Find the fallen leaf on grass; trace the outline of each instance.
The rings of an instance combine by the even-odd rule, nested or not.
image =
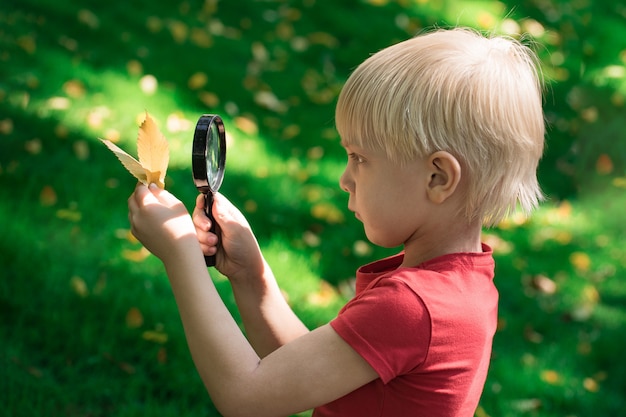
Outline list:
[[[202,88],[207,84],[208,80],[208,76],[203,72],[196,72],[189,78],[188,83],[188,87],[193,90],[198,90]]]
[[[345,221],[343,213],[339,209],[333,205],[326,202],[322,202],[317,204],[312,207],[311,212],[312,216],[317,219],[324,220],[331,224],[339,224]]]
[[[591,261],[590,256],[583,252],[575,252],[571,254],[569,259],[571,264],[580,272],[586,272],[590,269]]]
[[[165,364],[167,361],[167,352],[166,348],[162,347],[158,350],[157,355],[157,359],[158,363],[163,364]]]
[[[163,344],[167,342],[168,338],[168,334],[160,331],[152,330],[147,330],[142,333],[142,337],[144,340],[160,344]]]
[[[151,117],[147,112],[145,120],[140,127],[137,142],[137,149],[139,160],[137,160],[110,141],[105,139],[100,139],[117,157],[126,169],[145,186],[154,183],[162,189],[164,189],[164,181],[169,161],[169,147],[167,141],[159,130]]]
[[[596,170],[599,174],[606,175],[611,173],[612,172],[614,167],[613,162],[609,155],[605,154],[601,154],[598,158],[596,162]]]
[[[543,404],[541,400],[536,398],[530,398],[528,399],[522,399],[512,402],[511,407],[517,411],[525,413],[538,410],[542,408]]]
[[[129,309],[126,315],[126,319],[125,319],[127,327],[132,329],[142,327],[144,320],[142,313],[137,307],[133,307]]]
[[[11,134],[12,133],[14,129],[14,125],[12,120],[10,119],[4,119],[0,120],[0,134],[7,135]]]
[[[544,370],[541,374],[541,379],[547,383],[551,385],[555,385],[561,381],[561,376],[557,371],[551,370]]]
[[[86,298],[89,294],[89,290],[86,283],[82,278],[77,276],[73,276],[70,281],[70,285],[73,290],[78,296],[82,298]]]
[[[57,195],[55,189],[50,186],[44,186],[41,191],[40,194],[39,201],[40,199],[40,204],[43,206],[49,207],[55,205],[57,202]]]
[[[532,286],[538,291],[543,294],[552,295],[556,293],[557,289],[557,285],[554,280],[551,279],[544,275],[539,274],[533,277],[531,281]]]
[[[131,250],[127,249],[122,252],[122,255],[124,259],[135,262],[140,262],[146,259],[150,254],[150,252],[144,247],[139,248],[141,249],[135,250]]]
[[[250,135],[256,135],[259,130],[257,123],[249,117],[241,116],[235,118],[234,122],[237,128],[246,133]]]
[[[130,375],[135,374],[136,370],[134,366],[126,362],[119,361],[114,358],[110,353],[104,352],[103,356],[106,360],[115,365],[124,372]]]
[[[63,220],[67,220],[73,222],[79,222],[82,218],[82,214],[79,210],[68,208],[70,209],[60,209],[56,211],[56,217]]]
[[[330,284],[325,281],[320,281],[320,285],[319,290],[315,293],[310,294],[307,298],[308,302],[316,306],[326,306],[333,302],[337,299],[338,295],[337,290]]]
[[[589,378],[585,378],[583,382],[583,386],[586,390],[590,392],[594,392],[594,393],[599,391],[600,387],[598,383],[595,379],[588,377]]]

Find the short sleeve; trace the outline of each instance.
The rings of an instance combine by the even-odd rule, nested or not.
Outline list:
[[[431,326],[430,317],[423,301],[412,289],[401,280],[389,277],[378,280],[360,293],[345,306],[337,317],[330,323],[334,330],[359,354],[366,360],[378,374],[384,383],[413,370],[425,361],[431,337]]]

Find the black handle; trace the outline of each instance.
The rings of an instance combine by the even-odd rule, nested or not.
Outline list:
[[[212,207],[214,199],[213,194],[210,190],[205,194],[205,198],[204,209],[206,214],[211,222],[210,232],[214,233],[219,235],[219,228],[212,214]],[[216,265],[216,255],[212,255],[210,256],[205,256],[205,262],[207,267],[211,267]]]

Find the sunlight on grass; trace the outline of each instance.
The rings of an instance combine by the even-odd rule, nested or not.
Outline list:
[[[0,229],[5,238],[0,244],[5,279],[0,280],[0,366],[7,370],[0,384],[0,398],[15,417],[41,415],[216,415],[191,361],[163,265],[129,234],[126,202],[135,182],[97,138],[109,138],[135,156],[137,133],[146,111],[153,115],[170,146],[171,159],[165,186],[190,206],[197,194],[191,178],[191,146],[196,119],[204,112],[223,115],[229,144],[223,191],[246,214],[291,306],[311,328],[329,321],[351,292],[351,280],[358,265],[389,253],[366,242],[361,225],[346,211],[347,196],[337,186],[345,161],[332,121],[335,96],[352,69],[372,52],[431,28],[464,25],[537,41],[549,87],[545,104],[548,127],[547,151],[541,166],[541,180],[551,198],[529,219],[516,216],[483,235],[496,251],[496,282],[501,294],[500,319],[491,370],[477,417],[614,415],[624,409],[624,364],[619,361],[626,318],[624,188],[623,114],[625,91],[623,12],[619,3],[547,1],[524,3],[510,1],[402,0],[271,2],[205,2],[201,8],[190,2],[144,3],[140,11],[122,2],[55,2],[26,0],[8,3],[0,12]],[[215,280],[230,309],[235,310],[228,282],[219,277]]]

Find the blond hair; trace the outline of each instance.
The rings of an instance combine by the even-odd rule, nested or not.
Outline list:
[[[359,66],[349,78],[340,94],[336,110],[336,125],[343,142],[385,152],[388,158],[398,163],[427,156],[437,151],[448,151],[460,161],[466,186],[464,214],[471,220],[479,219],[487,226],[496,224],[519,205],[528,214],[543,197],[536,176],[537,165],[543,151],[544,137],[544,120],[542,108],[542,84],[535,54],[517,40],[500,37],[486,37],[472,30],[458,28],[451,30],[438,30],[405,41],[387,48],[373,55]]]

